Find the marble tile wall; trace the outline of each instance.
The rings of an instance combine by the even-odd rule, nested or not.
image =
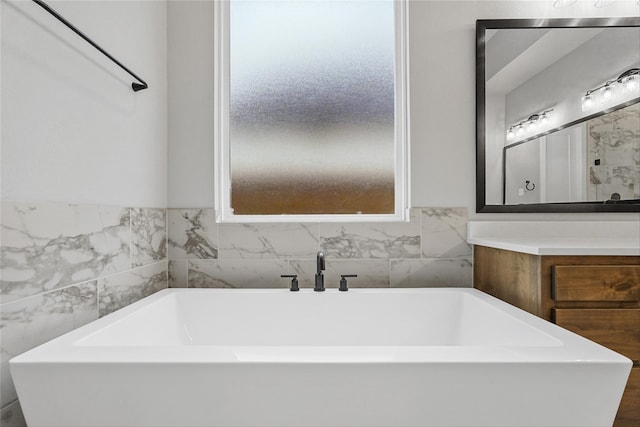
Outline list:
[[[613,193],[619,193],[622,199],[640,199],[640,119],[640,104],[636,103],[632,105],[587,121],[587,159],[589,170],[587,191],[589,200],[609,200]]]
[[[26,203],[2,202],[0,209],[0,368],[0,426],[20,426],[25,424],[9,371],[8,360],[25,351],[94,320],[167,286],[167,252],[166,209],[161,209],[51,203]]]
[[[411,209],[410,221],[405,223],[319,223],[215,224],[214,209],[169,209],[167,215],[168,225],[169,287],[225,287],[232,288],[289,287],[288,279],[279,278],[281,274],[298,274],[300,287],[313,287],[316,253],[320,250],[324,251],[326,258],[325,284],[329,287],[337,287],[341,274],[358,274],[348,282],[351,287],[434,287],[445,286],[468,287],[472,285],[472,251],[466,240],[467,208],[415,208]]]

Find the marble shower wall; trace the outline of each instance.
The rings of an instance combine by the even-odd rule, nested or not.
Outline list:
[[[323,250],[326,257],[325,285],[330,288],[337,288],[341,274],[358,274],[348,282],[351,287],[436,287],[443,286],[470,287],[472,283],[472,251],[466,240],[467,212],[465,208],[412,208],[409,223],[281,223],[215,224],[214,209],[168,209],[168,227],[169,287],[199,287],[256,288],[289,287],[288,279],[279,278],[281,274],[297,274],[301,287],[313,287],[316,252]]]
[[[622,199],[640,199],[640,104],[637,103],[627,107],[601,116],[588,121],[587,126],[587,159],[589,167],[588,188],[588,200],[608,200],[614,192],[619,193]]]
[[[20,425],[22,416],[14,387],[9,374],[8,360],[13,357],[38,345],[83,325],[157,291],[167,287],[167,251],[166,210],[162,209],[52,203],[24,203],[2,202],[0,222],[0,332],[2,339],[0,346],[0,425]]]

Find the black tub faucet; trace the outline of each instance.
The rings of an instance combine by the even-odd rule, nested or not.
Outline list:
[[[321,292],[325,290],[324,281],[324,277],[323,272],[325,269],[325,263],[324,254],[321,250],[317,254],[317,271],[315,275],[315,282],[314,291]]]

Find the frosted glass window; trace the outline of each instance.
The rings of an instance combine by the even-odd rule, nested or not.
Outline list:
[[[216,208],[218,221],[246,222],[277,221],[394,221],[406,219],[408,210],[408,163],[406,75],[406,1],[339,0],[255,1],[232,0],[215,2],[215,82]]]
[[[229,112],[230,202],[234,215],[312,214],[393,214],[395,209],[394,167],[395,163],[395,51],[394,5],[391,1],[247,1],[231,0],[230,5],[229,38]]]

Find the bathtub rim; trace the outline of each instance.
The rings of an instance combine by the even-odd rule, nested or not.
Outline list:
[[[208,345],[148,346],[83,346],[76,343],[91,334],[167,296],[185,293],[232,294],[290,293],[289,289],[277,288],[241,289],[170,288],[162,290],[12,358],[9,362],[11,367],[19,365],[58,363],[138,364],[147,363],[257,364],[281,363],[285,364],[382,363],[440,363],[444,364],[473,363],[523,363],[546,364],[550,363],[571,364],[579,363],[596,364],[619,364],[632,366],[631,360],[600,345],[515,307],[488,294],[473,288],[438,287],[434,288],[360,288],[348,290],[353,294],[465,293],[480,300],[560,341],[562,345],[546,346],[329,346],[230,346]],[[342,293],[335,289],[328,289],[323,293],[315,293],[319,297]],[[313,293],[313,289],[303,289],[297,294]]]

